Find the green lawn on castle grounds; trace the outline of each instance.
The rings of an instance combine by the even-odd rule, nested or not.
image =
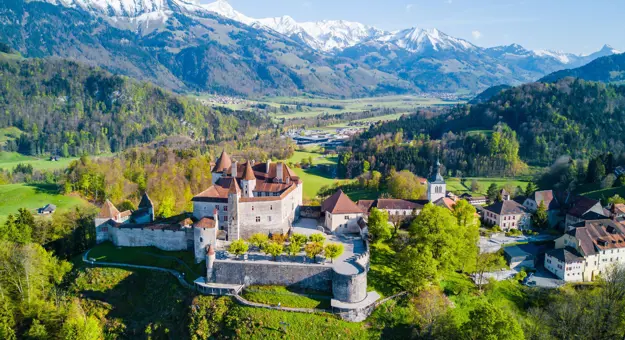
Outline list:
[[[283,286],[249,286],[244,289],[242,296],[248,301],[270,305],[280,305],[285,307],[304,308],[330,309],[331,305],[332,293],[311,290],[297,291],[292,288]]]
[[[286,160],[287,163],[297,164],[302,162],[302,160],[312,157],[313,161],[313,165],[337,165],[337,156],[328,156],[318,153],[310,151],[295,151],[292,157]]]
[[[460,178],[450,178],[446,179],[447,190],[452,192],[458,195],[465,193],[475,194],[480,195],[486,195],[489,186],[494,182],[500,189],[504,186],[509,184],[515,188],[519,186],[523,189],[525,189],[527,185],[528,181],[524,180],[517,179],[511,178],[501,178],[494,177],[490,178],[465,178],[465,185],[461,184]],[[471,184],[474,179],[477,180],[480,187],[480,190],[476,192],[471,192]]]
[[[57,206],[56,214],[62,213],[70,210],[77,206],[86,206],[90,204],[80,197],[63,195],[59,193],[55,185],[37,184],[8,184],[6,185],[0,185],[0,223],[4,223],[9,214],[16,214],[19,208],[26,208],[36,215],[36,209],[44,206],[47,204],[53,204]]]
[[[195,263],[194,253],[190,251],[164,251],[154,247],[117,247],[108,241],[94,247],[89,253],[89,258],[104,262],[113,262],[156,267],[171,269],[184,273],[186,281],[192,284],[197,278],[206,274],[205,263],[204,261],[198,264]],[[184,264],[181,263],[175,259],[181,260]]]
[[[0,169],[11,170],[19,164],[31,164],[35,170],[58,170],[67,168],[71,162],[79,158],[73,157],[65,158],[61,157],[58,161],[50,161],[49,157],[39,158],[24,155],[14,152],[0,152]]]

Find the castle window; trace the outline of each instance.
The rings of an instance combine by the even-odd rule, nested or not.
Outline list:
[[[228,207],[226,205],[223,207],[223,211],[228,211]]]
[[[261,216],[257,216],[256,218],[256,222],[259,223],[261,218],[259,217]]]
[[[274,206],[270,205],[270,210],[272,210],[272,207]]]
[[[228,216],[224,216],[223,219],[223,221],[228,221]]]
[[[102,227],[101,230],[101,232],[108,232],[108,227]]]
[[[203,239],[201,236],[199,240],[200,240],[200,243],[204,242],[203,241]]]
[[[219,210],[219,205],[216,205],[215,208],[217,210]]]
[[[254,206],[251,206],[251,210],[254,211]]]
[[[268,222],[271,222],[271,216],[268,216]]]

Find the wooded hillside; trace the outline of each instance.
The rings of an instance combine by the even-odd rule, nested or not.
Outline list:
[[[0,71],[2,82],[0,86],[0,111],[5,115],[0,121],[0,128],[16,127],[25,133],[20,138],[8,142],[4,149],[30,155],[49,153],[55,153],[63,156],[109,152],[116,152],[135,145],[152,141],[161,136],[185,135],[201,141],[216,142],[242,136],[261,123],[262,118],[248,112],[236,112],[225,109],[217,109],[206,106],[195,100],[173,94],[148,83],[133,81],[126,77],[112,75],[108,72],[69,61],[40,59],[21,59],[18,55],[5,54],[0,56]]]

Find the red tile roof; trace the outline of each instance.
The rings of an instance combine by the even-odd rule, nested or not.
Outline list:
[[[608,249],[625,248],[625,227],[621,224],[608,219],[604,219],[600,220],[596,220],[580,222],[577,227],[575,227],[566,233],[575,237],[579,242],[580,247],[585,255],[592,255],[600,251]]]
[[[100,211],[97,217],[100,218],[105,218],[116,219],[117,217],[120,213],[116,207],[107,199],[100,210]]]
[[[217,161],[215,166],[214,167],[212,172],[215,173],[220,173],[224,171],[224,169],[230,170],[232,163],[232,161],[230,157],[226,152],[227,151],[223,150],[221,155]]]
[[[360,213],[364,213],[340,188],[338,191],[323,202],[322,207],[322,212],[328,212],[332,214],[341,214]]]
[[[245,170],[242,179],[245,180],[256,180],[256,178],[252,169],[250,162],[248,162],[250,161],[246,162]]]
[[[211,229],[215,228],[216,224],[214,219],[209,217],[204,217],[194,224],[195,227],[198,228],[207,229]]]

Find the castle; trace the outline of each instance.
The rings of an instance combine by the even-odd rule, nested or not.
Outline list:
[[[153,203],[145,193],[136,211],[119,211],[110,201],[106,201],[95,220],[97,242],[111,241],[114,245],[129,247],[152,246],[169,251],[192,250],[198,263],[204,260],[209,245],[217,245],[217,239],[230,241],[246,238],[255,233],[286,233],[297,216],[302,203],[303,183],[287,165],[281,162],[274,163],[270,161],[259,163],[251,161],[241,164],[232,160],[224,150],[212,170],[212,185],[192,199],[193,205],[193,218],[183,215],[155,222]]]

